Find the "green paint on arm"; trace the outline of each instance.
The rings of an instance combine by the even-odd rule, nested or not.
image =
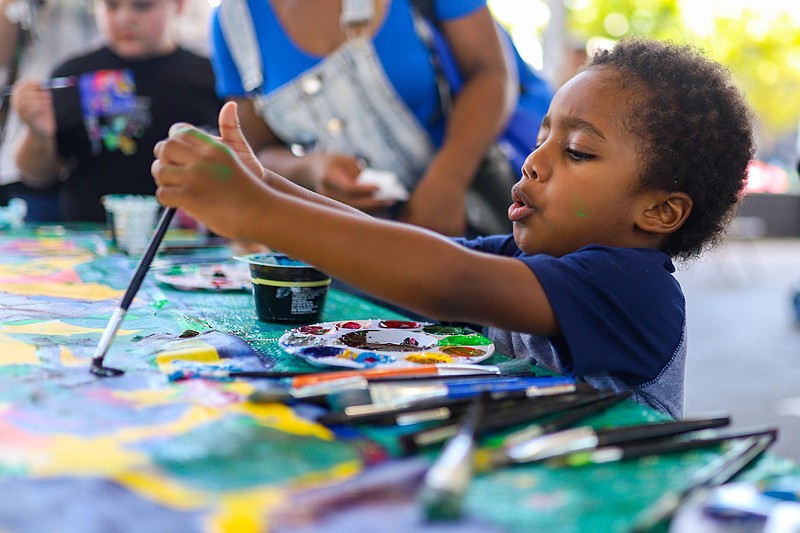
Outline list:
[[[200,166],[201,170],[210,174],[216,181],[223,182],[229,181],[234,171],[228,165],[219,163],[208,163]]]
[[[216,180],[220,182],[225,182],[229,181],[233,173],[233,169],[229,165],[221,163],[207,163],[199,165],[200,170],[208,173]],[[198,129],[188,127],[177,130],[174,135],[186,133],[209,145],[224,151],[230,153],[230,148],[216,138]]]

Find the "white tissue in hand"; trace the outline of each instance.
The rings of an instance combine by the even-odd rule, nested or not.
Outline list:
[[[402,184],[395,173],[390,171],[384,171],[367,168],[363,170],[356,179],[359,184],[375,185],[379,188],[374,194],[375,200],[387,200],[404,201],[409,198],[409,192]]]

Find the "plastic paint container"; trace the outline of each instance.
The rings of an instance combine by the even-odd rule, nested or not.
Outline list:
[[[311,323],[318,322],[322,313],[331,281],[330,277],[311,266],[293,259],[281,253],[241,255],[235,259],[245,262],[249,265],[256,313],[259,319],[266,322],[291,323]]]
[[[145,250],[151,238],[157,224],[161,208],[155,196],[114,194],[103,196],[101,200],[105,209],[107,225],[110,231],[112,246],[116,247],[129,255],[139,255]]]

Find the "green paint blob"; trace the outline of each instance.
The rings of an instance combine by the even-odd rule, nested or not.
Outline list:
[[[473,334],[471,335],[454,335],[446,337],[438,342],[440,346],[465,346],[488,345],[492,344],[492,341],[486,337],[480,334]]]
[[[434,335],[456,335],[463,334],[466,332],[465,328],[457,327],[453,326],[437,325],[431,325],[423,327],[423,332]]]

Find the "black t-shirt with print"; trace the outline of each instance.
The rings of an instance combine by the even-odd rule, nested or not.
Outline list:
[[[107,194],[154,194],[156,188],[150,171],[154,145],[167,136],[170,126],[176,122],[186,122],[201,127],[216,130],[218,113],[222,103],[215,93],[213,72],[209,60],[181,48],[168,55],[140,61],[124,60],[105,47],[88,54],[67,61],[53,71],[53,77],[74,77],[77,86],[53,91],[54,104],[56,111],[58,153],[68,163],[60,193],[61,210],[67,221],[103,221],[105,217],[101,197]]]

